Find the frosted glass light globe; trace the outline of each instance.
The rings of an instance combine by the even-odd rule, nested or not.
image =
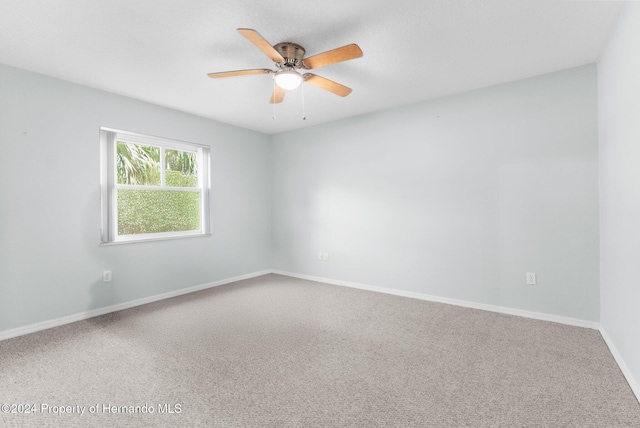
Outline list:
[[[276,84],[280,87],[285,90],[293,90],[299,87],[303,80],[302,76],[298,72],[291,70],[281,70],[276,73],[274,77]]]

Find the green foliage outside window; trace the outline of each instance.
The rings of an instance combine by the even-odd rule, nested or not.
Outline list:
[[[196,230],[200,229],[200,193],[163,190],[118,189],[118,234],[123,235],[166,232]]]
[[[125,235],[196,230],[200,230],[200,192],[167,190],[159,186],[159,190],[119,188],[117,192],[118,222],[118,235]],[[131,185],[161,186],[161,176],[160,147],[145,146],[117,141],[116,164],[118,184]],[[165,185],[169,187],[180,187],[189,188],[198,187],[197,164],[196,153],[166,149],[165,154]]]
[[[117,141],[116,162],[118,184],[143,185],[160,185],[160,147],[144,146]]]

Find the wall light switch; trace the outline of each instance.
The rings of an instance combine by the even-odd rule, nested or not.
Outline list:
[[[104,271],[103,274],[103,282],[108,282],[112,281],[112,271]]]
[[[322,256],[322,260],[324,261],[328,261],[328,254],[327,252],[323,252]]]
[[[536,273],[533,273],[530,272],[526,273],[526,280],[528,285],[535,285],[536,283]]]
[[[323,252],[319,252],[318,255],[318,260],[323,260]]]

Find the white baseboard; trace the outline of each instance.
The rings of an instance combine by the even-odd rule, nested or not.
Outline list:
[[[640,383],[636,380],[631,372],[628,368],[626,364],[621,355],[615,346],[613,341],[604,328],[600,326],[599,330],[604,340],[617,363],[621,370],[629,385],[639,402],[640,402]]]
[[[575,326],[602,330],[597,322],[583,320],[543,313],[516,309],[467,301],[430,295],[414,292],[381,287],[346,281],[276,270],[267,269],[260,271],[169,292],[101,308],[91,310],[55,319],[32,324],[8,330],[0,331],[0,340],[3,340],[43,330],[102,315],[190,293],[226,284],[256,277],[271,273],[330,284],[400,296],[482,310],[565,324]]]
[[[110,306],[91,310],[55,319],[32,324],[8,330],[0,331],[0,341],[11,338],[59,326],[126,309],[190,293],[234,282],[260,276],[271,273],[271,270],[265,270],[247,274],[195,286],[147,297]]]
[[[400,296],[464,307],[518,316],[534,319],[599,330],[600,326],[598,322],[572,318],[550,314],[517,309],[467,301],[443,297],[408,291],[387,288],[346,281],[332,279],[307,275],[278,270],[272,270],[271,272],[276,274],[330,284]]]

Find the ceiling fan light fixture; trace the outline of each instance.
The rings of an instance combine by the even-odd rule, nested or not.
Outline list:
[[[303,78],[299,73],[293,70],[281,70],[276,72],[274,78],[277,85],[281,88],[285,90],[294,90],[298,88],[302,84]]]

